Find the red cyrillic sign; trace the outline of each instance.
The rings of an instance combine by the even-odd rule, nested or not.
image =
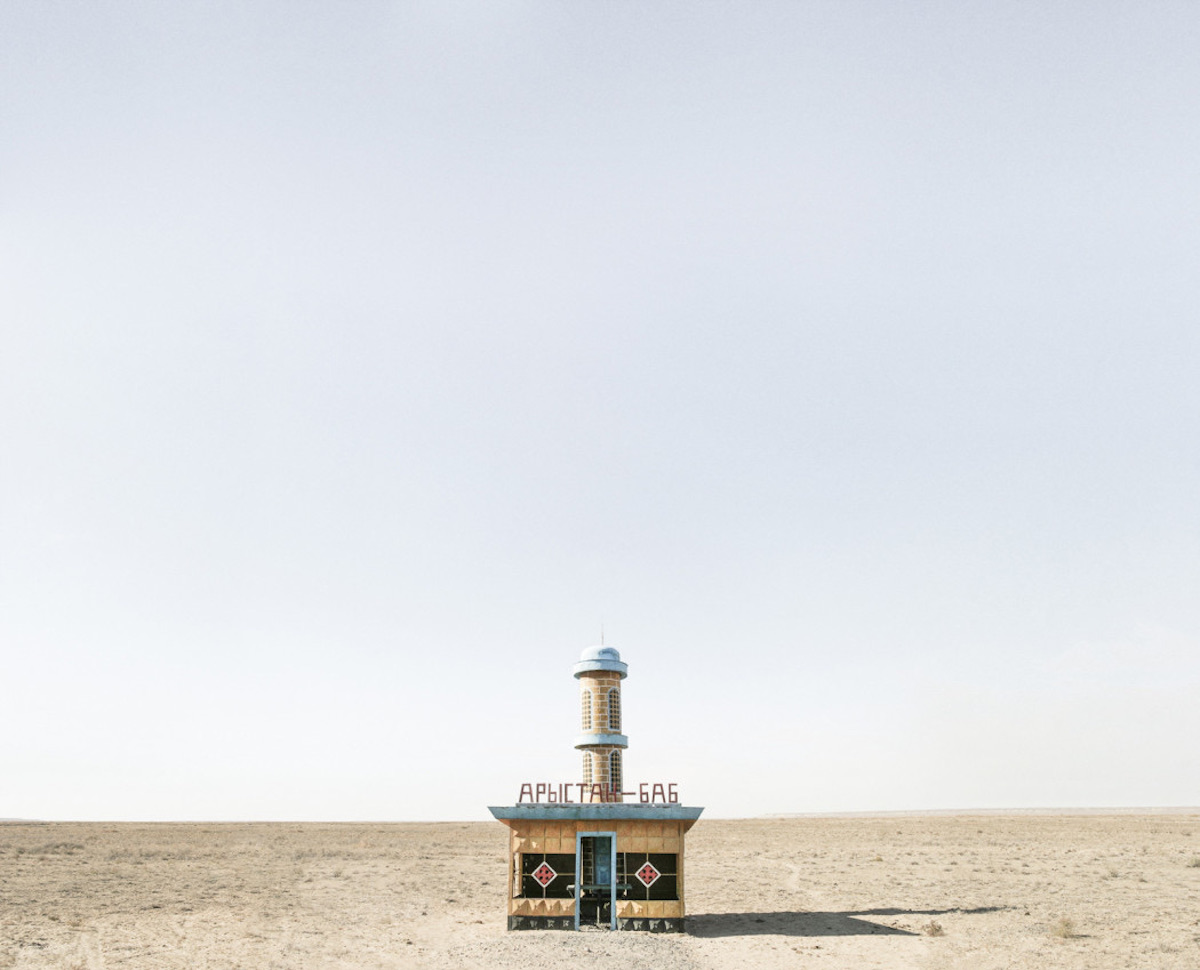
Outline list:
[[[678,804],[677,783],[641,783],[636,791],[620,791],[616,787],[602,784],[574,783],[522,783],[518,803],[526,802],[537,804],[557,804],[597,802],[619,802],[622,797],[632,799],[636,797],[638,802],[644,804]]]

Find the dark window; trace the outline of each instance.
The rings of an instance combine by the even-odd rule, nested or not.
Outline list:
[[[608,692],[608,726],[610,731],[614,733],[619,733],[621,729],[620,696],[619,689],[615,688],[611,688]]]
[[[620,898],[636,900],[678,900],[678,855],[669,853],[618,853],[619,882],[628,888],[621,891]],[[646,863],[650,863],[661,875],[648,887],[635,875]]]
[[[618,792],[622,791],[622,772],[621,755],[620,751],[615,750],[610,753],[610,766],[609,783],[612,789]]]
[[[581,710],[582,730],[589,733],[592,729],[592,692],[586,688],[582,690],[581,699]]]
[[[571,853],[521,853],[521,896],[527,898],[573,898],[574,894],[572,887],[575,880],[575,855]],[[547,864],[557,874],[545,887],[533,875],[543,863]]]
[[[663,875],[646,889],[647,899],[652,900],[678,900],[677,875]]]

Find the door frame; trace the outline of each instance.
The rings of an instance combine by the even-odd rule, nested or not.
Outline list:
[[[611,849],[610,874],[610,930],[617,930],[616,891],[618,878],[617,867],[617,835],[615,831],[582,831],[576,833],[575,903],[574,929],[578,931],[580,927],[582,888],[582,840],[586,837],[609,837]]]

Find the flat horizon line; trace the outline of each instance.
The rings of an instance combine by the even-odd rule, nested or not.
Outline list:
[[[1098,807],[1066,806],[1055,807],[1044,806],[1038,807],[990,808],[985,807],[940,809],[926,809],[773,813],[755,817],[762,819],[820,818],[944,817],[965,816],[1029,816],[1036,815],[1059,816],[1081,815],[1086,816],[1119,815],[1181,815],[1200,814],[1200,806],[1102,806]]]
[[[841,811],[771,813],[748,816],[708,816],[707,821],[752,821],[798,819],[827,819],[1001,816],[1129,816],[1144,815],[1163,816],[1200,814],[1200,806],[1070,806],[1062,807],[1043,806],[1036,807],[996,808],[980,807],[968,808]],[[452,824],[493,824],[490,819],[293,819],[70,819],[0,818],[0,824],[45,824],[214,825],[391,825]]]

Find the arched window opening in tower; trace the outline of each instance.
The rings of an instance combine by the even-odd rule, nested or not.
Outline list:
[[[592,731],[592,694],[591,690],[583,689],[581,697],[582,731],[587,732]]]
[[[610,755],[610,762],[609,783],[614,791],[619,792],[622,790],[622,776],[621,751],[612,751]]]
[[[608,712],[609,730],[614,733],[619,733],[621,729],[620,694],[618,688],[610,688],[608,692]]]
[[[583,781],[585,785],[589,785],[593,784],[592,758],[590,752],[584,750],[582,757]]]

